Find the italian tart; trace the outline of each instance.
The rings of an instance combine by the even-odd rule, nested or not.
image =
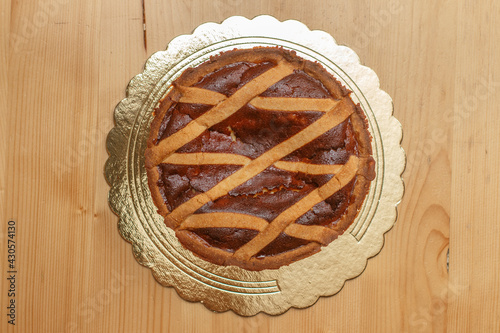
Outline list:
[[[291,51],[277,47],[257,47],[252,49],[236,49],[222,53],[193,68],[186,69],[174,82],[155,110],[145,153],[145,163],[151,196],[167,227],[171,228],[182,245],[204,260],[219,265],[235,265],[247,270],[276,269],[316,253],[346,231],[358,214],[375,176],[375,166],[366,116],[358,104],[354,103],[348,90],[318,63],[303,59]]]

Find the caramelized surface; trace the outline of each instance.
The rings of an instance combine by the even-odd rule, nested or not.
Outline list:
[[[213,126],[179,149],[177,153],[211,152],[240,154],[253,159],[307,127],[321,117],[322,113],[317,111],[287,112],[261,110],[247,104],[225,120]],[[323,185],[331,179],[333,175],[314,175],[287,171],[271,166],[261,173],[235,188],[225,195],[201,207],[196,213],[223,212],[233,212],[254,215],[270,222],[286,209],[315,189]],[[208,190],[241,167],[226,160],[225,165],[176,165],[163,163],[158,166],[160,191],[170,211],[197,195]],[[358,155],[358,149],[351,122],[347,120],[281,160],[285,161],[302,162],[317,164],[345,164],[351,155]],[[230,96],[248,82],[275,65],[270,62],[255,63],[240,62],[223,67],[205,76],[193,86]],[[298,69],[270,87],[259,96],[266,97],[288,97],[329,98],[333,97],[320,81]],[[298,218],[296,223],[306,225],[324,225],[335,224],[345,212],[353,198],[352,193],[355,179],[345,187]],[[253,238],[258,232],[254,230],[223,228],[204,228],[192,230],[207,243],[232,253]],[[158,141],[169,136],[213,107],[200,104],[173,103],[165,115],[157,137]],[[309,241],[292,237],[283,233],[258,253],[257,257],[270,256],[305,246]]]

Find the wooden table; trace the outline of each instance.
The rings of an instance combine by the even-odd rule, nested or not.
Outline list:
[[[445,332],[500,332],[500,226],[499,222],[500,152],[500,59],[500,2],[496,1],[374,1],[260,1],[226,0],[201,1],[155,0],[133,1],[5,0],[0,2],[0,46],[1,158],[0,162],[1,258],[1,332],[11,332]],[[113,108],[124,96],[128,80],[141,71],[147,57],[164,48],[173,37],[191,32],[197,25],[209,21],[219,22],[232,15],[254,16],[267,13],[281,20],[298,19],[313,29],[325,30],[356,51],[364,64],[377,71],[382,88],[394,98],[394,113],[404,127],[403,146],[408,155],[408,165],[404,175],[406,190],[395,227],[386,235],[386,243],[380,254],[370,260],[362,276],[347,282],[339,294],[319,300],[314,306],[303,310],[292,309],[277,318],[262,314],[246,319],[231,313],[212,313],[201,304],[183,301],[173,289],[160,286],[148,270],[136,263],[130,247],[117,232],[117,217],[110,211],[107,201],[108,187],[102,172],[106,159],[105,138],[112,125]],[[8,220],[16,221],[16,327],[7,324],[8,288]]]

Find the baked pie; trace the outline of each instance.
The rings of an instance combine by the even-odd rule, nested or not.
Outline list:
[[[251,49],[237,49],[223,53],[196,67],[185,70],[175,81],[155,111],[145,154],[145,162],[149,186],[153,200],[168,227],[172,228],[183,246],[205,260],[220,265],[234,265],[249,270],[275,269],[311,255],[334,240],[350,226],[359,211],[375,175],[370,136],[366,118],[361,108],[350,99],[350,92],[319,64],[299,58],[295,52],[276,47],[258,47]]]

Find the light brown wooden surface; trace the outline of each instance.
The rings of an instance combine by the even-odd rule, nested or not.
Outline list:
[[[500,332],[500,226],[499,222],[500,126],[500,23],[500,2],[491,0],[474,3],[467,1],[306,1],[228,1],[144,0],[147,44],[143,33],[143,7],[140,1],[1,0],[0,6],[0,129],[1,135],[0,182],[1,332],[391,332]],[[142,70],[145,60],[156,51],[162,50],[173,37],[191,32],[197,25],[209,21],[219,22],[232,15],[254,16],[268,13],[281,20],[298,19],[313,29],[325,30],[357,52],[363,63],[377,72],[382,88],[394,98],[395,114],[404,127],[403,146],[408,155],[408,165],[404,175],[406,190],[395,227],[388,233],[381,253],[369,261],[362,276],[347,282],[339,294],[321,299],[309,309],[292,309],[277,318],[261,314],[247,319],[231,313],[212,313],[201,304],[183,301],[173,289],[159,286],[148,269],[136,263],[130,247],[117,232],[117,218],[107,206],[108,187],[102,172],[106,159],[105,138],[112,125],[113,107],[125,96],[126,83]],[[7,325],[7,220],[17,221],[17,326]],[[446,267],[448,247],[450,251],[449,274]]]

